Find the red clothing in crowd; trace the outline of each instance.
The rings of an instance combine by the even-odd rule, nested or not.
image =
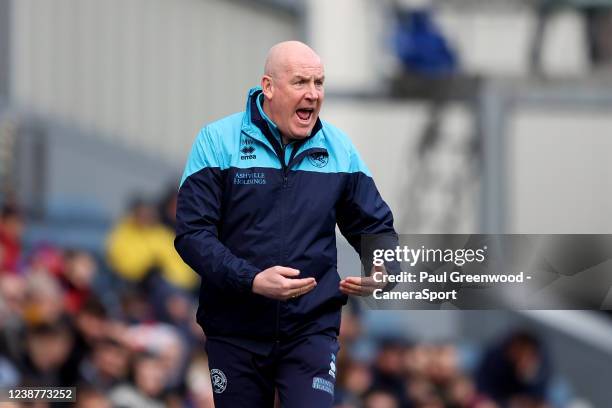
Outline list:
[[[14,237],[7,234],[0,229],[0,273],[4,273],[9,272],[16,273],[22,250],[20,241]]]

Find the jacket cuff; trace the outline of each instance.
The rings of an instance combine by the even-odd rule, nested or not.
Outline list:
[[[242,270],[238,273],[238,279],[239,291],[242,293],[251,293],[252,291],[253,281],[255,277],[261,270],[250,265]]]

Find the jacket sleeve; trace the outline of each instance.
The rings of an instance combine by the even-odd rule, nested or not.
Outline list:
[[[372,263],[372,249],[395,249],[398,244],[398,238],[393,225],[393,217],[392,212],[379,193],[369,170],[354,147],[352,146],[349,170],[343,193],[337,205],[337,223],[341,233],[359,254],[366,273],[369,274]],[[399,264],[386,265],[388,272],[394,274],[399,272]]]
[[[242,293],[251,292],[253,279],[260,270],[245,260],[234,255],[218,238],[218,227],[222,219],[222,210],[221,206],[223,186],[221,173],[224,168],[223,157],[208,129],[203,128],[193,145],[181,182],[178,194],[176,216],[177,220],[176,229],[175,248],[185,262],[202,277],[203,284],[214,286],[221,290]]]

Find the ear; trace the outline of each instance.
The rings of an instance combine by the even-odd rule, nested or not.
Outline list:
[[[262,86],[264,96],[268,99],[272,98],[273,90],[272,79],[269,75],[264,75],[261,80],[261,88]]]

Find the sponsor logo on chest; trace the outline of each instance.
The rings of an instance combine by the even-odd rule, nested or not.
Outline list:
[[[259,172],[237,172],[234,177],[233,184],[238,185],[262,185],[266,183],[265,173]]]

